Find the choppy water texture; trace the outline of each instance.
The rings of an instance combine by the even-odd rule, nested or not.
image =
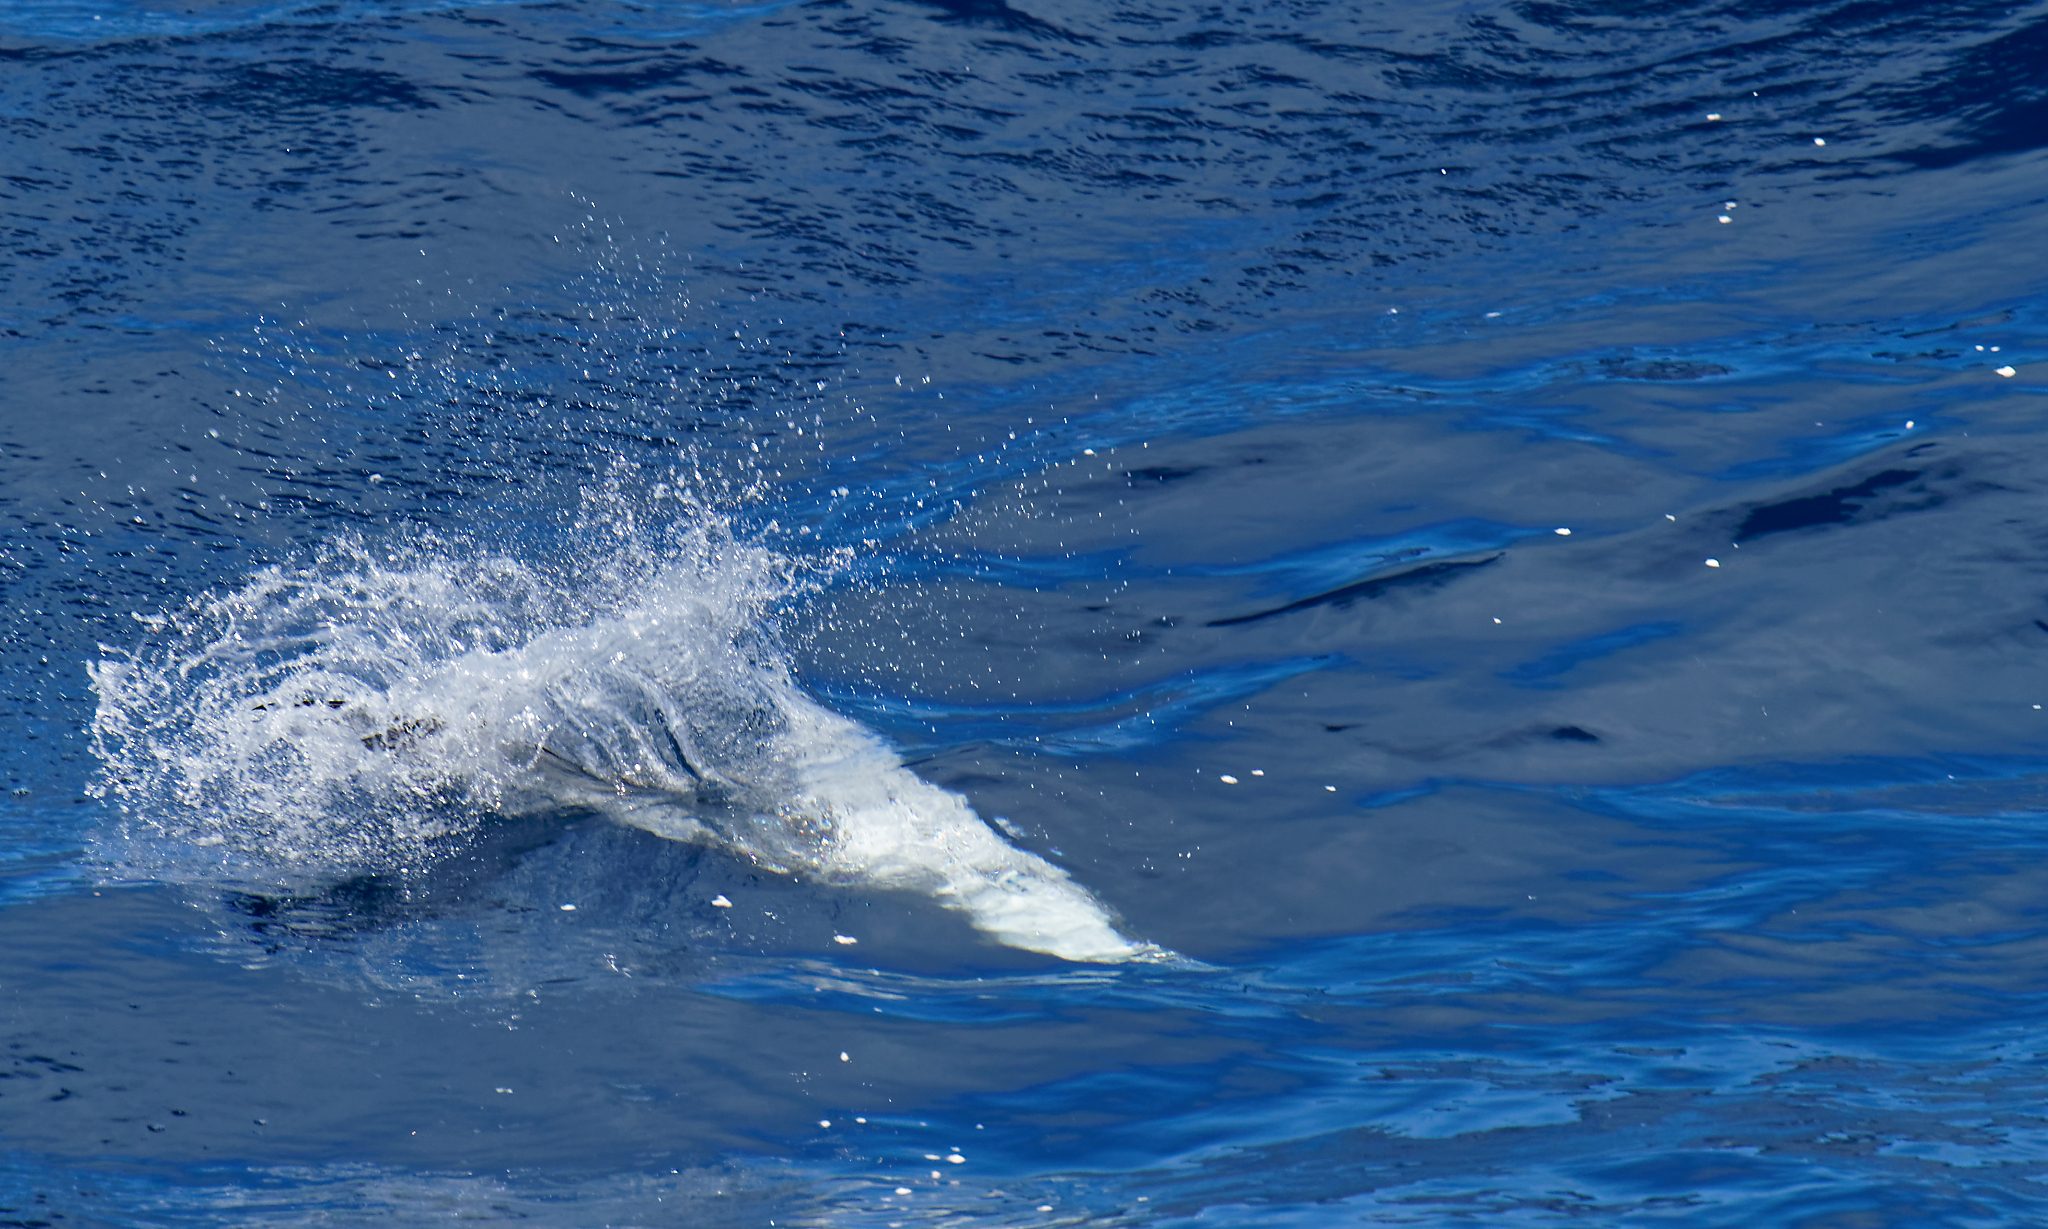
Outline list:
[[[692,4],[31,2],[0,12],[0,1056],[0,1223],[732,1225],[2015,1225],[2048,1214],[2048,678],[2048,243],[2048,6],[1088,5],[1063,0]]]

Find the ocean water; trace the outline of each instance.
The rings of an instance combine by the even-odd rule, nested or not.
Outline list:
[[[0,1225],[441,1224],[697,1226],[2016,1225],[2048,1214],[2048,5],[910,1],[661,4],[572,0],[17,0],[0,15]]]

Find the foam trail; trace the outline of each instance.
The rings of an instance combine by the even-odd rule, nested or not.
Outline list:
[[[1103,904],[1051,862],[1002,840],[962,797],[918,777],[877,734],[813,701],[796,683],[768,627],[770,607],[804,582],[792,561],[738,540],[702,511],[656,551],[624,551],[567,579],[513,560],[428,547],[401,561],[344,543],[298,571],[267,570],[237,589],[145,621],[152,634],[135,650],[109,650],[93,667],[103,791],[120,799],[135,845],[155,851],[156,871],[321,872],[404,866],[491,815],[589,809],[664,837],[714,845],[766,867],[830,883],[926,893],[1001,943],[1080,962],[1168,959],[1160,948],[1125,937]]]

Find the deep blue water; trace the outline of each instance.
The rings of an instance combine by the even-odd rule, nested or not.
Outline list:
[[[864,0],[730,4],[16,0],[0,23],[0,1224],[1083,1225],[2022,1225],[2048,1212],[2048,5],[1207,4]],[[687,556],[702,587],[771,561],[741,640],[820,704],[879,733],[909,764],[1181,960],[1090,964],[996,943],[933,894],[768,867],[727,845],[670,841],[576,806],[518,810],[452,758],[416,794],[241,747],[244,724],[339,721],[435,672],[626,612],[681,619],[694,590],[656,583]],[[315,644],[355,636],[347,670],[281,708],[257,686]],[[683,687],[657,720],[747,745],[759,714]],[[358,774],[429,745],[403,720],[342,744]]]

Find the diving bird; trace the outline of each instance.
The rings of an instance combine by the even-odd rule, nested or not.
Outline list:
[[[777,872],[833,884],[926,894],[998,942],[1076,962],[1179,959],[1124,933],[1108,908],[1060,867],[1003,839],[960,795],[919,777],[877,733],[815,701],[798,683],[764,615],[781,588],[772,558],[721,539],[682,563],[638,579],[618,602],[570,601],[519,564],[497,559],[395,569],[352,555],[329,567],[268,571],[152,625],[156,635],[130,653],[111,649],[93,668],[104,787],[152,837],[256,864],[369,869],[488,818],[592,810],[662,837],[710,845]]]

